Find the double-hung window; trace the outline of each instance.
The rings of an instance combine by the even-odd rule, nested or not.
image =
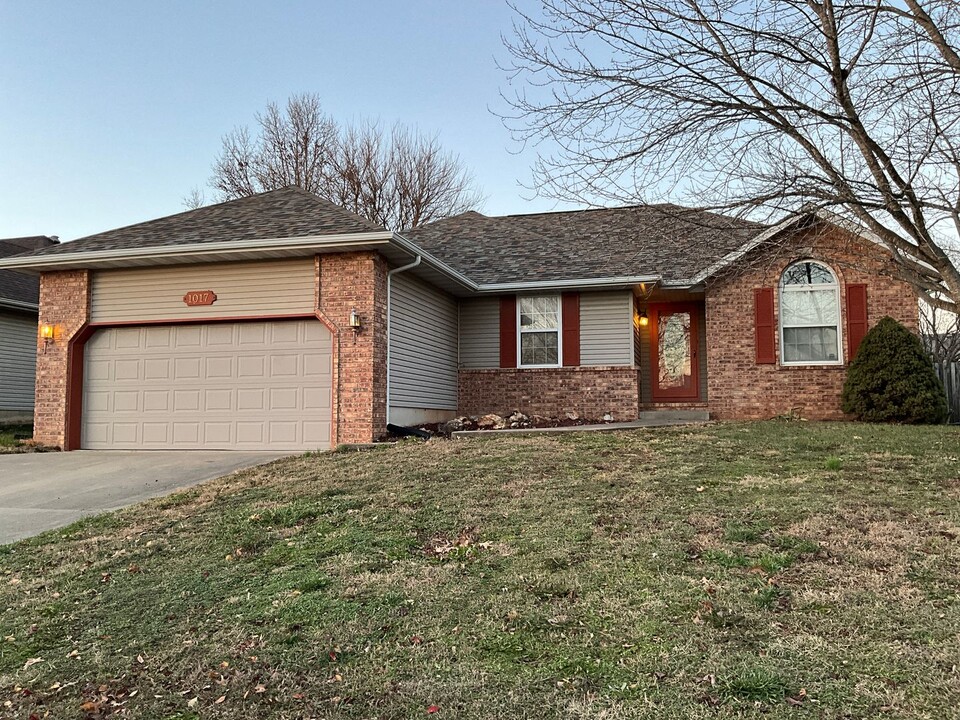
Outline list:
[[[561,312],[560,296],[520,296],[517,303],[518,315],[518,342],[521,367],[558,367],[561,361],[560,346]]]
[[[818,365],[841,364],[840,290],[836,275],[823,264],[812,261],[802,261],[789,266],[783,273],[780,284],[780,304],[781,362],[785,365]]]

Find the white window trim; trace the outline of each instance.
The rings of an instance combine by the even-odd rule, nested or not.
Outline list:
[[[550,368],[558,368],[563,367],[563,344],[562,340],[563,318],[562,297],[558,294],[538,294],[536,295],[518,295],[516,299],[516,336],[517,358],[517,367],[527,369]],[[541,333],[550,331],[541,329],[524,331],[521,326],[521,298],[537,298],[552,298],[556,299],[558,311],[557,316],[557,326],[558,360],[557,364],[546,364],[528,365],[522,363],[522,349],[521,336],[526,332],[533,333],[537,332]]]
[[[790,264],[782,271],[778,284],[778,306],[777,318],[779,341],[779,353],[780,365],[786,367],[811,366],[844,366],[843,310],[841,302],[840,283],[839,276],[830,266],[817,260],[805,259]],[[833,289],[837,305],[837,320],[836,327],[837,331],[838,359],[834,361],[785,361],[785,352],[783,314],[783,292],[797,292]],[[834,284],[818,284],[789,286],[784,284],[783,277],[789,269],[803,263],[810,263],[818,265],[828,270],[834,279]],[[830,327],[828,326],[798,326],[792,325],[788,327]]]

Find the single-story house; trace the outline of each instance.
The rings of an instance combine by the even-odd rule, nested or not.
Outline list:
[[[717,418],[761,418],[793,413],[809,418],[842,418],[839,398],[847,366],[869,326],[888,314],[915,330],[919,317],[914,293],[891,272],[891,259],[869,236],[830,218],[807,214],[770,227],[696,210],[663,205],[494,217],[469,212],[404,233],[391,232],[298,188],[289,187],[44,248],[0,265],[40,273],[40,337],[38,341],[36,440],[65,448],[218,448],[298,450],[377,440],[391,423],[405,426],[468,414],[515,410],[552,417],[572,411],[585,418],[633,419],[647,410],[695,410]]]
[[[39,283],[36,275],[10,270],[0,270],[0,422],[30,422],[34,411],[34,386],[37,342]],[[0,259],[56,244],[56,239],[44,236],[33,236],[0,239]]]

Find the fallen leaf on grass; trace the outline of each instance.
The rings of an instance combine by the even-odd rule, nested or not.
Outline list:
[[[24,663],[23,669],[26,669],[37,663],[43,662],[43,658],[37,657],[35,658],[30,658]]]
[[[436,705],[429,705],[426,710],[427,714],[433,714],[439,712],[440,708]]]

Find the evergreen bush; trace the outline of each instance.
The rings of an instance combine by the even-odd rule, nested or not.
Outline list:
[[[884,317],[867,333],[849,367],[842,393],[842,409],[861,420],[870,422],[941,423],[947,421],[948,411],[944,388],[934,370],[931,358],[923,347],[920,339],[891,317]]]

